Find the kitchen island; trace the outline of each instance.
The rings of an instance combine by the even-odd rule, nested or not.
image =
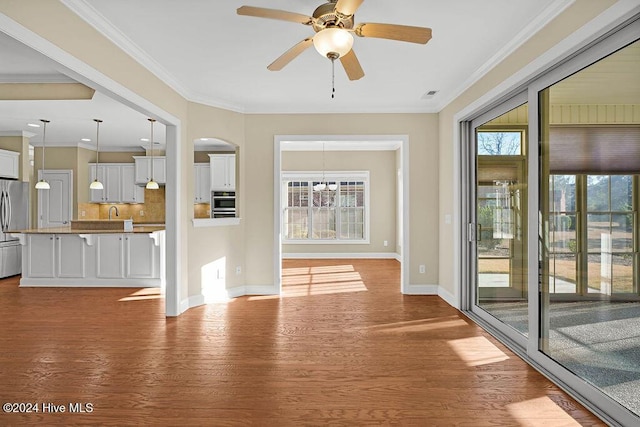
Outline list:
[[[131,231],[100,230],[65,227],[20,230],[10,233],[18,238],[22,247],[22,276],[19,286],[38,287],[164,287],[165,279],[165,230],[163,226],[154,226],[143,225],[134,227]]]

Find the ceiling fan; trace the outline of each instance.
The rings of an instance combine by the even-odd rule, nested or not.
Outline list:
[[[270,64],[267,68],[272,71],[280,70],[313,44],[319,53],[333,61],[339,58],[350,80],[358,80],[364,76],[364,72],[352,48],[353,42],[352,32],[361,37],[368,37],[388,39],[422,44],[426,44],[433,37],[431,28],[379,23],[361,23],[354,26],[354,14],[364,0],[330,0],[315,9],[311,17],[301,14],[280,10],[248,6],[243,6],[237,9],[237,14],[242,15],[288,21],[298,23],[312,27],[316,34],[298,43]]]

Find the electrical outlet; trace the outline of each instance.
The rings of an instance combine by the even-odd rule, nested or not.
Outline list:
[[[81,212],[81,217],[85,217],[86,215],[86,213],[83,209]]]
[[[140,210],[139,213],[140,216],[144,216],[145,215],[143,210]]]
[[[236,269],[236,275],[240,275],[242,272],[241,266],[237,266]]]
[[[419,268],[419,273],[423,274],[426,273],[426,266],[424,265],[420,265]]]
[[[388,245],[388,241],[386,240],[385,239],[383,243],[384,247],[387,247]]]

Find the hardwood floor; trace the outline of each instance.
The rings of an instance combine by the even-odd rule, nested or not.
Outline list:
[[[392,260],[294,260],[284,262],[283,271],[285,284],[283,297],[247,297],[191,309],[178,318],[164,319],[164,300],[153,291],[132,289],[20,288],[16,277],[0,281],[0,348],[0,400],[6,402],[38,403],[39,413],[0,414],[0,425],[156,425],[271,426],[380,425],[425,426],[604,425],[594,416],[457,311],[435,296],[402,296],[399,291],[399,264]],[[69,413],[69,403],[92,403],[91,413]],[[66,413],[43,413],[42,403],[65,405]]]

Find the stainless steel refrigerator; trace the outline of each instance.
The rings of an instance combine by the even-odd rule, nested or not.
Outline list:
[[[21,273],[21,248],[17,239],[11,236],[8,232],[10,230],[19,230],[28,228],[29,224],[29,184],[20,181],[0,179],[0,278],[16,275]]]

